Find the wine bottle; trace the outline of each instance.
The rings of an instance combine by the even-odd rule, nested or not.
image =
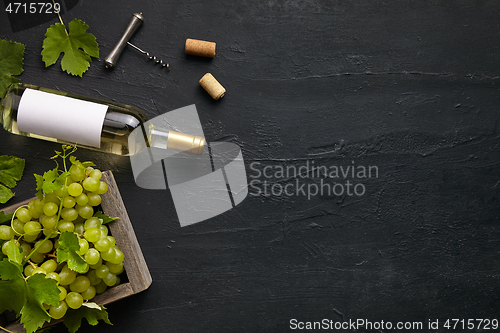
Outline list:
[[[26,84],[15,84],[10,86],[1,102],[0,109],[0,122],[7,131],[16,134],[60,143],[73,144],[87,148],[126,156],[131,154],[138,153],[129,148],[128,138],[134,130],[140,128],[149,146],[159,148],[177,150],[199,155],[203,152],[205,141],[202,137],[144,125],[149,119],[145,113],[137,107],[91,98]]]

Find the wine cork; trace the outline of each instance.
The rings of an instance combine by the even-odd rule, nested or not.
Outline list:
[[[213,58],[215,55],[216,42],[211,42],[199,40],[191,39],[186,39],[185,49],[185,53],[191,55],[207,57]]]
[[[224,87],[217,81],[211,73],[206,73],[199,81],[200,85],[209,93],[214,100],[217,100],[223,97],[226,91]]]

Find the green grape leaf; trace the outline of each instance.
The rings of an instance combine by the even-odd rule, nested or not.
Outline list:
[[[0,263],[0,279],[3,280],[10,280],[17,279],[18,277],[22,278],[22,274],[21,267],[6,258],[4,258]]]
[[[57,250],[57,261],[60,263],[67,261],[69,268],[79,273],[84,273],[87,267],[87,263],[85,261],[76,251],[79,251],[80,247],[77,234],[73,232],[65,231],[60,235],[59,240],[59,247]]]
[[[18,78],[13,77],[12,75],[20,75],[23,71],[23,65],[25,45],[18,43],[10,41],[0,39],[0,99],[3,98],[8,87],[12,84],[21,82]]]
[[[62,189],[64,183],[64,179],[71,173],[67,172],[63,172],[59,173],[57,165],[55,168],[44,173],[44,175],[42,176],[34,174],[36,181],[37,186],[36,188],[37,192],[36,194],[38,198],[42,199],[44,194],[49,194],[56,190]]]
[[[8,224],[10,225],[13,214],[14,213],[7,214],[6,215],[4,211],[0,211],[0,225],[4,224]]]
[[[79,165],[78,164],[85,168],[88,167],[92,167],[96,166],[94,162],[91,161],[81,162],[74,156],[70,156],[70,163]]]
[[[86,32],[89,26],[81,20],[74,19],[69,23],[67,32],[64,25],[60,23],[56,23],[48,28],[45,34],[45,38],[43,42],[42,59],[47,67],[54,64],[59,58],[61,54],[64,53],[61,63],[61,68],[70,74],[81,77],[88,69],[91,61],[91,57],[99,58],[99,48],[94,35]]]
[[[25,281],[22,275],[21,268],[20,266],[13,263],[6,258],[4,258],[0,263],[0,313],[9,310],[15,311],[18,316],[21,310],[24,305],[26,297],[26,290]]]
[[[58,306],[59,302],[59,290],[57,286],[57,281],[53,279],[47,279],[44,274],[34,274],[27,279],[26,288],[26,302],[21,311],[21,318],[20,322],[24,325],[27,333],[33,333],[45,323],[50,321],[51,317],[44,308],[43,304]]]
[[[108,314],[104,307],[91,302],[89,303],[84,303],[78,310],[68,309],[64,318],[64,323],[68,329],[69,333],[74,333],[80,328],[82,319],[85,318],[89,324],[94,326],[98,324],[98,320],[102,320],[106,323],[112,325],[108,318]]]
[[[6,184],[4,185],[6,186],[0,185],[0,203],[5,203],[14,195],[11,190],[6,187],[12,188],[17,185],[17,181],[21,180],[24,170],[25,164],[25,160],[17,157],[12,156],[2,155],[0,158],[0,183]]]
[[[5,203],[9,200],[14,196],[14,194],[11,190],[4,186],[0,184],[0,203]]]
[[[22,248],[16,244],[16,241],[12,239],[7,242],[7,256],[10,261],[19,264],[17,265],[21,265],[23,257]]]
[[[22,308],[23,308],[26,297],[26,291],[25,282],[23,278],[19,276],[18,278],[10,280],[4,281],[0,281],[0,313],[3,313],[5,311],[15,311],[18,316]]]
[[[100,211],[97,211],[94,215],[94,217],[96,217],[100,220],[103,225],[113,221],[119,218],[120,217],[111,217],[107,215]]]

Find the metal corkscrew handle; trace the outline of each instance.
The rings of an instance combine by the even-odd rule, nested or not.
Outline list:
[[[157,64],[159,64],[163,67],[167,67],[169,70],[169,64],[165,63],[159,59],[155,56],[151,56],[149,53],[130,43],[129,40],[142,24],[144,20],[142,13],[134,13],[129,23],[126,28],[124,33],[113,49],[104,60],[106,68],[113,68],[117,63],[120,56],[127,44],[144,54],[149,58],[147,59],[153,60]]]
[[[130,39],[137,30],[140,27],[144,20],[142,13],[134,13],[124,33],[113,49],[110,53],[105,59],[105,64],[106,68],[111,68],[115,66],[120,56],[127,44]]]

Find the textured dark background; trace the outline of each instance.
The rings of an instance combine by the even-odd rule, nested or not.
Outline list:
[[[23,82],[137,106],[151,117],[195,103],[208,141],[222,140],[236,143],[241,147],[249,178],[256,175],[249,164],[300,166],[308,161],[317,165],[376,165],[380,171],[378,177],[359,181],[367,188],[363,196],[250,196],[237,208],[199,224],[180,228],[169,191],[142,190],[135,185],[128,158],[79,149],[80,160],[93,159],[102,169],[113,170],[154,281],[148,291],[108,306],[113,326],[102,324],[93,329],[85,324],[81,332],[281,332],[289,330],[289,320],[313,321],[327,318],[336,321],[363,318],[385,322],[489,318],[500,319],[500,223],[499,218],[500,164],[499,108],[500,100],[500,3],[496,1],[321,1],[317,0],[223,1],[81,1],[63,16],[66,23],[76,17],[87,22],[100,45],[101,56],[81,79],[62,72],[59,65],[45,68],[40,55],[44,31],[57,19],[14,34],[4,11],[0,15],[0,37],[26,44]],[[49,158],[60,145],[0,132],[0,153],[26,158],[25,178],[19,183],[13,203],[34,195],[34,179],[31,175],[54,167]],[[160,69],[130,47],[123,54],[116,69],[108,72],[102,63],[134,12],[142,12],[146,21],[131,41],[172,64],[170,72]],[[187,37],[217,42],[217,56],[211,60],[185,56],[182,48]],[[214,102],[197,83],[206,72],[211,72],[228,89],[225,98]],[[310,176],[274,180],[281,185],[297,182],[316,183],[321,179]]]

